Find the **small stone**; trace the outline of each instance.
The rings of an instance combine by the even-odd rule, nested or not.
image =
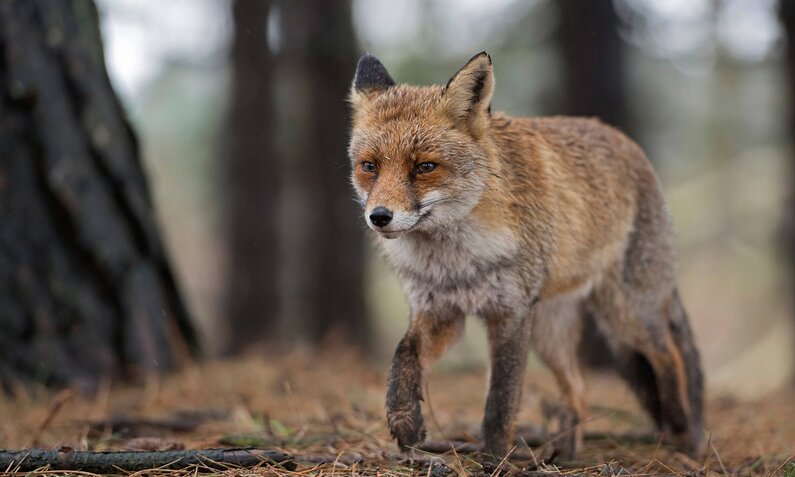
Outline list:
[[[454,472],[454,471],[444,464],[439,463],[431,464],[431,471],[430,473],[431,477],[446,477]]]

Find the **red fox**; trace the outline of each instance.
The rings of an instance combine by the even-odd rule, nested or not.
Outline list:
[[[386,406],[389,429],[403,451],[418,444],[426,437],[420,405],[422,372],[462,333],[465,315],[478,315],[487,327],[491,366],[483,423],[484,451],[496,457],[505,455],[513,443],[513,423],[519,407],[528,352],[531,346],[554,373],[564,399],[557,445],[564,457],[572,458],[580,448],[587,409],[577,352],[585,313],[593,315],[619,368],[663,434],[681,450],[692,455],[700,451],[703,432],[703,381],[699,356],[675,283],[675,250],[670,221],[656,175],[639,146],[617,130],[594,119],[566,117],[520,118],[490,111],[495,81],[490,56],[484,52],[475,56],[443,86],[397,85],[379,60],[366,54],[359,61],[351,91],[352,133],[349,147],[353,185],[364,209],[364,217],[397,274],[411,307],[411,322],[395,353],[389,374]]]

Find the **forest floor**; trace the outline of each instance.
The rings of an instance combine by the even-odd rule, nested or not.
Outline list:
[[[135,386],[109,386],[90,397],[68,392],[53,392],[40,389],[20,389],[15,398],[0,398],[0,449],[67,447],[80,450],[142,450],[187,449],[233,446],[256,446],[280,449],[298,460],[298,469],[290,471],[277,467],[225,470],[222,475],[424,476],[571,475],[770,475],[795,476],[795,392],[783,391],[746,402],[724,395],[711,395],[707,403],[708,452],[703,459],[693,460],[662,445],[623,384],[611,376],[589,375],[590,414],[585,442],[577,462],[565,462],[555,458],[551,445],[541,438],[558,397],[552,377],[542,369],[528,372],[519,424],[521,434],[529,436],[518,444],[511,457],[496,467],[481,464],[464,446],[460,452],[434,453],[415,451],[413,458],[400,455],[387,430],[383,409],[386,367],[372,365],[353,354],[338,351],[319,354],[304,353],[204,363],[175,374],[147,379]],[[442,443],[446,438],[475,443],[483,405],[486,373],[484,369],[433,371],[428,374],[424,410],[430,441]],[[150,471],[143,474],[193,475],[200,468],[177,471]],[[46,475],[46,469],[24,475]]]

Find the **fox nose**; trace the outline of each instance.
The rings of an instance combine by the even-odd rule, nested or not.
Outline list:
[[[383,206],[378,206],[373,210],[369,216],[371,222],[375,225],[379,227],[383,227],[390,223],[392,219],[393,215],[390,210]]]

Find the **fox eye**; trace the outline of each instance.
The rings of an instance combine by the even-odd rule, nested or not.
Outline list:
[[[364,172],[366,172],[371,173],[376,171],[376,165],[372,162],[367,162],[367,161],[361,163],[361,167]]]
[[[416,167],[416,172],[419,173],[428,173],[434,170],[436,166],[436,164],[431,162],[425,162],[418,164]]]

